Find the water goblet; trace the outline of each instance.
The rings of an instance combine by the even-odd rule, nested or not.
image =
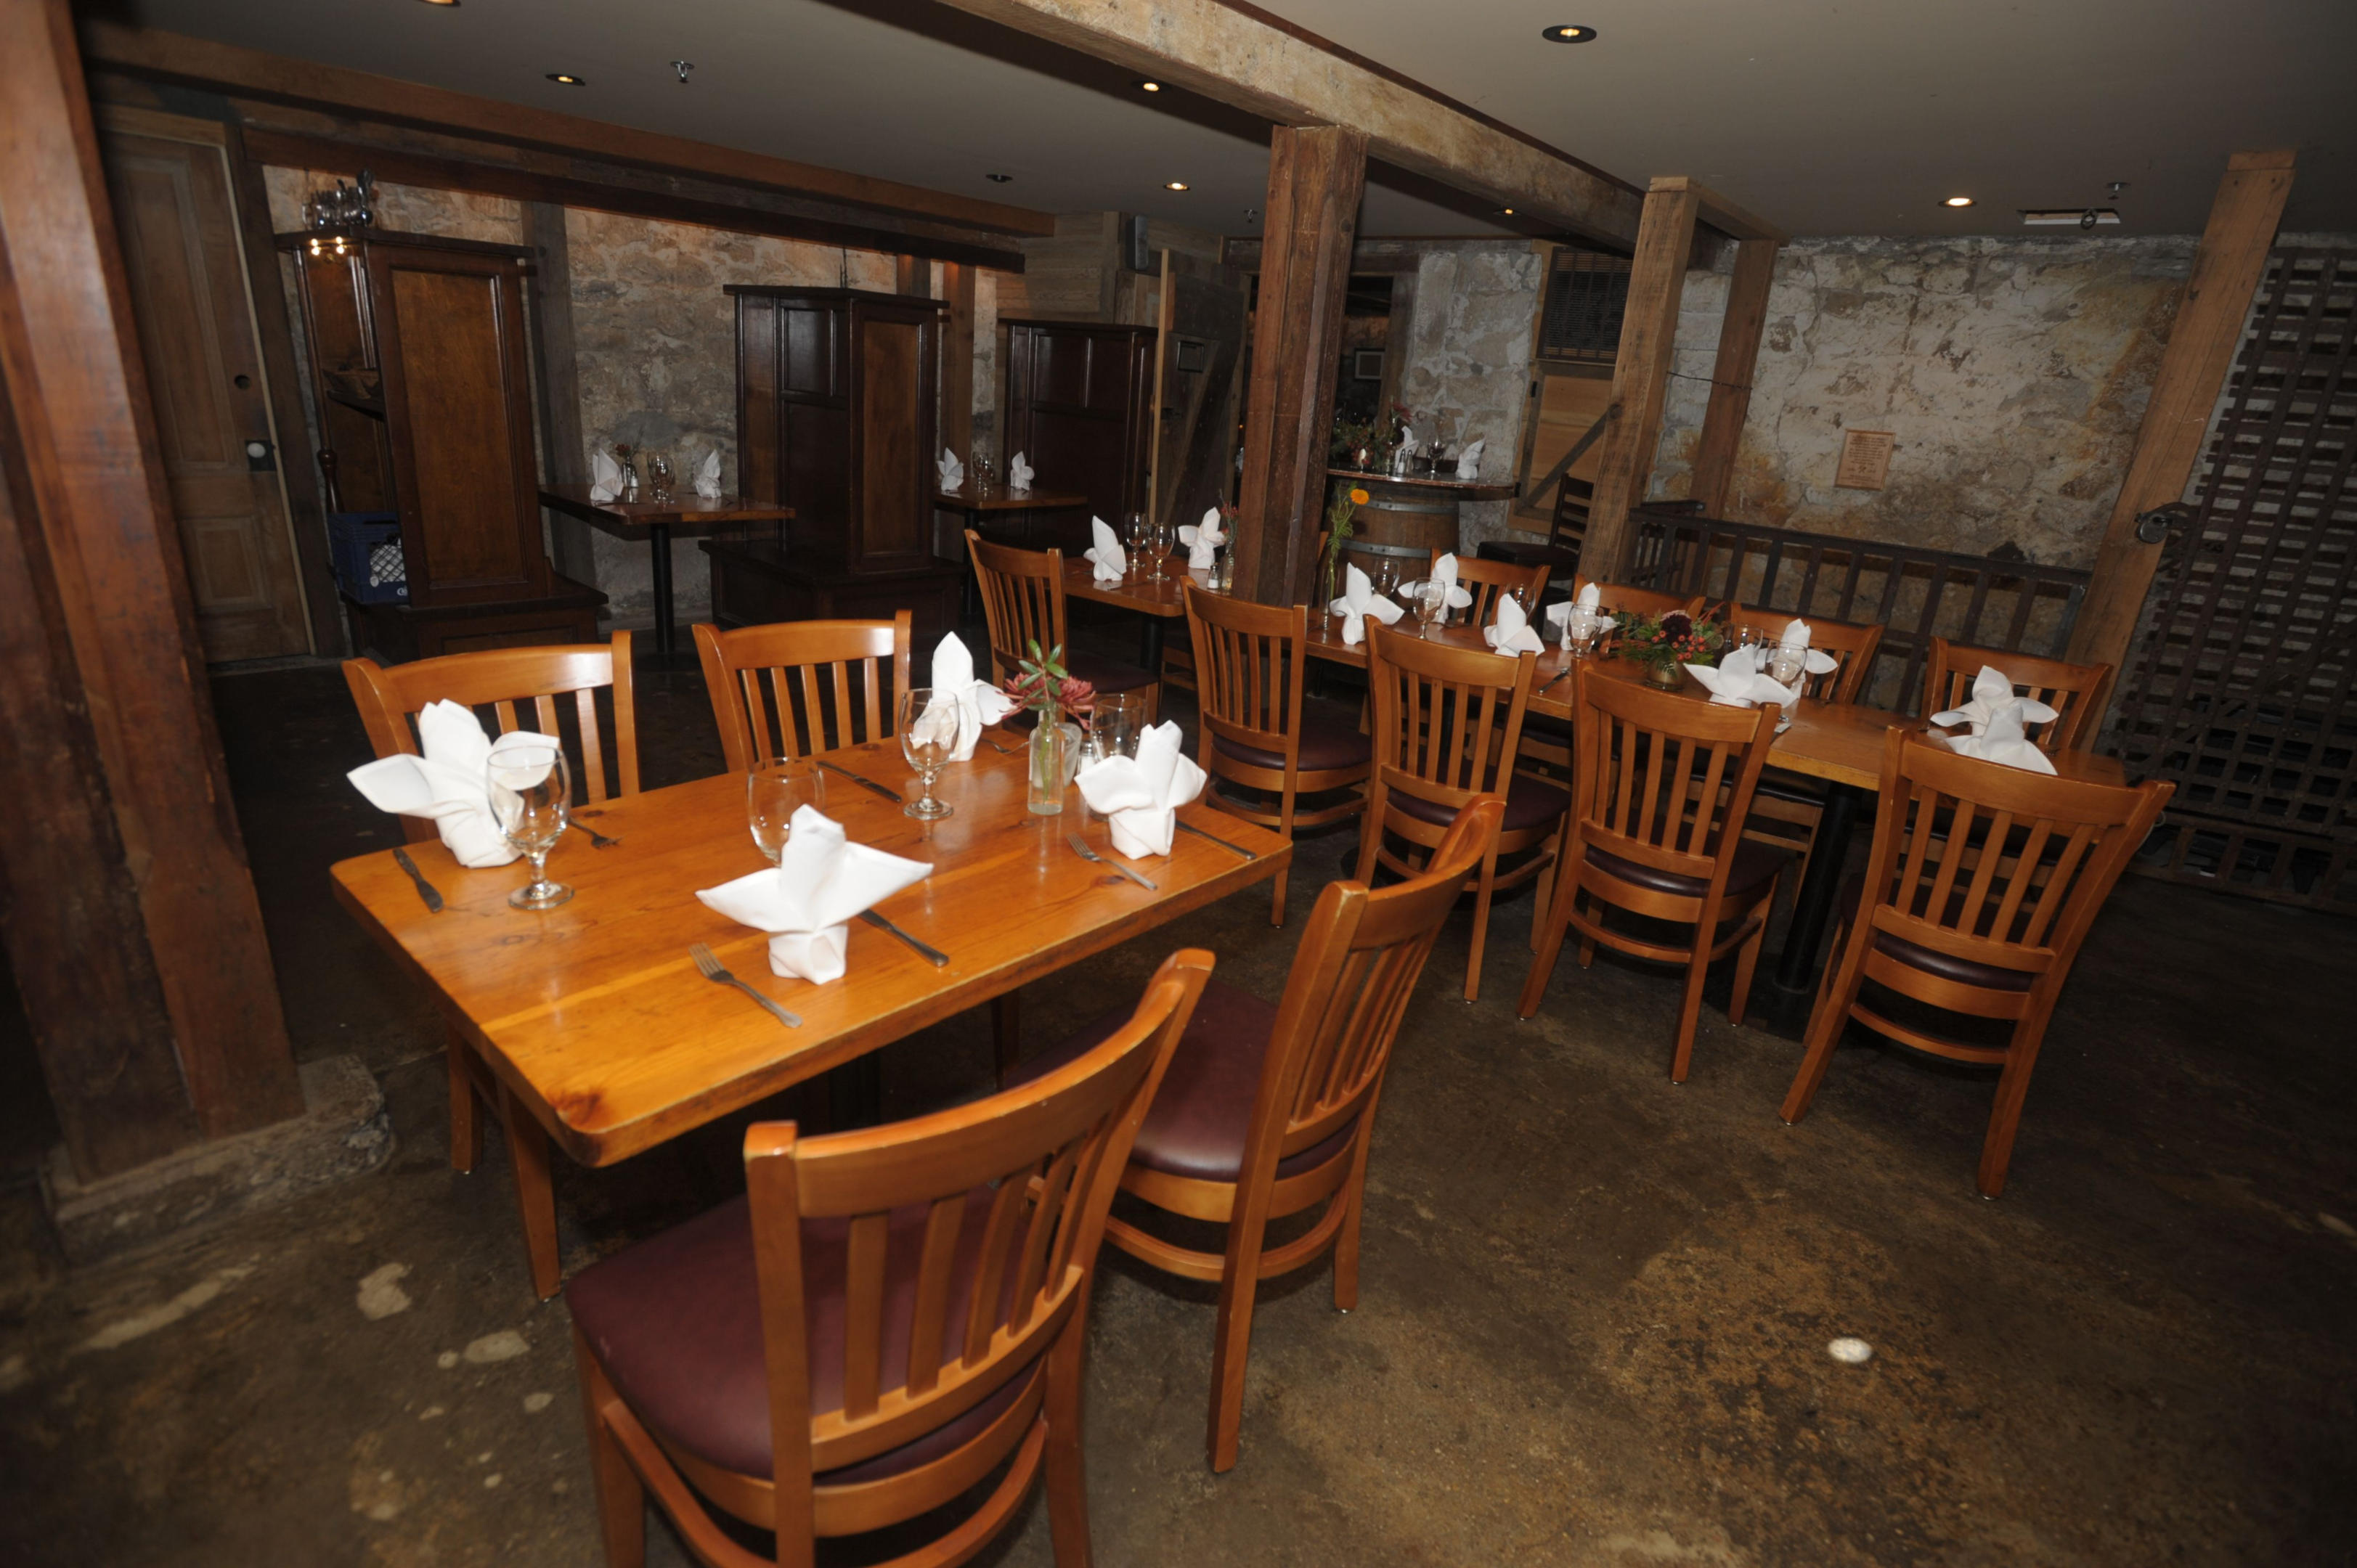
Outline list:
[[[758,848],[772,865],[778,864],[790,833],[791,821],[796,810],[805,804],[823,811],[825,796],[823,774],[808,759],[780,757],[759,762],[747,775],[747,810],[751,835]]]
[[[1448,585],[1439,579],[1426,579],[1418,585],[1415,601],[1415,607],[1422,635],[1428,638],[1432,628],[1437,622],[1445,622],[1448,610]]]
[[[1088,755],[1092,760],[1103,760],[1119,755],[1135,758],[1146,723],[1146,699],[1140,693],[1100,693],[1094,696],[1089,719]]]
[[[647,475],[653,500],[660,504],[668,503],[672,498],[675,481],[675,473],[672,464],[665,453],[656,452],[649,456],[647,462]]]
[[[1768,646],[1765,667],[1770,679],[1788,687],[1795,687],[1805,675],[1807,652],[1804,649],[1784,647],[1780,644]]]
[[[1168,559],[1178,547],[1177,524],[1173,518],[1160,518],[1151,523],[1151,547],[1155,563],[1154,575],[1157,579],[1166,575]]]
[[[1140,510],[1134,510],[1126,514],[1124,524],[1124,541],[1128,553],[1131,575],[1143,573],[1143,554],[1150,540],[1151,532],[1146,514]]]
[[[554,908],[573,897],[574,888],[547,880],[544,860],[565,831],[569,821],[570,771],[561,746],[544,736],[512,734],[494,741],[486,760],[486,792],[494,822],[510,843],[523,853],[532,866],[532,883],[511,893],[508,901],[515,908],[537,910]]]
[[[934,688],[910,688],[902,692],[898,698],[898,723],[905,758],[920,776],[922,786],[919,799],[904,805],[904,815],[928,822],[951,816],[954,808],[933,796],[934,780],[947,765],[956,742],[958,712],[953,693],[942,692],[943,702],[936,708]]]

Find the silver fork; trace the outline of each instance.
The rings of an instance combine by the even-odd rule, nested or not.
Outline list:
[[[1082,858],[1091,863],[1104,865],[1149,891],[1159,892],[1157,885],[1121,863],[1101,856],[1091,848],[1079,832],[1075,832],[1067,833],[1068,843]]]
[[[802,1022],[798,1016],[737,977],[725,968],[705,943],[698,942],[691,945],[690,952],[700,972],[709,981],[735,986],[788,1026],[800,1027]]]

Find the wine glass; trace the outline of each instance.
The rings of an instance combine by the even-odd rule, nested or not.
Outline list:
[[[1400,566],[1399,558],[1386,554],[1378,558],[1376,577],[1373,585],[1379,595],[1391,596],[1398,586]]]
[[[1154,555],[1155,566],[1154,575],[1157,579],[1166,574],[1168,559],[1178,546],[1177,530],[1178,525],[1174,518],[1165,517],[1154,521],[1151,525],[1151,546]]]
[[[1767,646],[1766,668],[1770,679],[1788,687],[1795,686],[1805,674],[1807,652],[1804,649],[1787,648],[1779,644]]]
[[[758,848],[772,865],[778,864],[790,833],[791,818],[798,808],[805,804],[823,811],[825,794],[823,774],[809,760],[780,757],[759,762],[747,775],[747,810],[751,835]]]
[[[1089,724],[1088,750],[1091,760],[1103,760],[1119,755],[1135,758],[1145,725],[1146,705],[1142,693],[1099,693],[1093,699]]]
[[[1414,603],[1422,635],[1428,637],[1434,623],[1446,620],[1448,585],[1439,579],[1426,579],[1417,584]]]
[[[958,714],[954,694],[943,692],[945,702],[934,708],[935,689],[912,687],[902,692],[898,698],[898,723],[904,755],[909,766],[919,772],[922,787],[919,800],[904,805],[904,815],[931,822],[950,816],[954,808],[933,796],[934,780],[946,766],[955,746]]]
[[[648,457],[647,473],[653,500],[660,504],[669,502],[672,498],[675,478],[673,467],[666,454],[656,451]]]
[[[1124,524],[1124,538],[1130,559],[1129,564],[1133,574],[1142,571],[1142,556],[1150,540],[1151,532],[1146,516],[1143,511],[1134,510],[1126,514]]]
[[[511,844],[522,851],[532,865],[533,882],[511,894],[508,901],[513,908],[535,910],[552,908],[572,898],[574,888],[547,881],[544,860],[568,825],[570,793],[569,768],[561,746],[544,736],[511,733],[493,743],[486,761],[487,797],[494,822]]]

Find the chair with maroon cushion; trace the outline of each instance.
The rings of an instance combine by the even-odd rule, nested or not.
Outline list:
[[[991,647],[993,679],[1000,683],[1016,675],[1033,641],[1045,652],[1062,649],[1067,673],[1105,693],[1146,692],[1149,723],[1158,716],[1159,683],[1155,674],[1135,666],[1080,652],[1069,645],[1063,558],[1060,551],[1034,552],[992,542],[969,529],[965,536],[980,588]]]
[[[817,1539],[862,1534],[910,1520],[960,1498],[1013,1456],[1013,1464],[976,1510],[929,1545],[890,1560],[898,1565],[961,1563],[1008,1522],[1044,1465],[1055,1560],[1069,1568],[1090,1561],[1080,1424],[1086,1302],[1108,1208],[1138,1129],[1213,965],[1211,953],[1189,950],[1165,961],[1140,1001],[1082,1052],[988,1099],[907,1122],[803,1140],[791,1122],[754,1125],[746,1136],[747,1196],[589,1267],[568,1286],[608,1568],[640,1568],[645,1554],[644,1494],[651,1489],[699,1562],[723,1568],[812,1564]],[[758,1556],[729,1538],[706,1504],[776,1538],[774,1553]]]
[[[1371,882],[1378,865],[1403,875],[1419,875],[1425,865],[1385,846],[1387,833],[1430,851],[1443,841],[1458,811],[1478,794],[1499,793],[1505,799],[1501,827],[1466,890],[1476,894],[1472,935],[1463,994],[1467,1002],[1477,1000],[1492,894],[1496,888],[1538,880],[1533,943],[1544,918],[1547,867],[1570,800],[1565,790],[1513,768],[1533,680],[1534,655],[1502,656],[1484,649],[1460,648],[1369,623],[1368,669],[1372,695],[1375,762],[1355,875]],[[1496,870],[1500,854],[1539,850],[1501,880]]]
[[[1275,1006],[1215,982],[1208,985],[1137,1138],[1121,1183],[1125,1191],[1167,1213],[1227,1226],[1224,1252],[1193,1251],[1116,1217],[1107,1223],[1112,1244],[1168,1273],[1220,1285],[1208,1440],[1212,1468],[1224,1472],[1235,1464],[1254,1296],[1259,1281],[1300,1268],[1334,1248],[1334,1302],[1344,1312],[1356,1306],[1361,1226],[1372,1129],[1392,1047],[1405,1006],[1465,877],[1495,837],[1503,802],[1484,795],[1458,813],[1425,875],[1372,893],[1361,882],[1329,883],[1308,918],[1281,1000]],[[1118,1021],[1108,1018],[1018,1070],[1048,1071],[1089,1047]],[[1298,1238],[1272,1246],[1268,1224],[1324,1203],[1323,1214]]]
[[[2173,793],[2173,785],[2153,782],[2125,788],[2058,778],[1965,757],[1895,727],[1886,736],[1875,838],[1864,877],[1854,878],[1845,900],[1850,908],[1811,1018],[1804,1058],[1781,1112],[1788,1123],[1804,1117],[1846,1025],[1853,1018],[1905,1045],[1955,1060],[2000,1067],[1996,1098],[1975,1178],[1979,1192],[1993,1198],[2003,1190],[2026,1090],[2049,1020],[2091,922]],[[1994,1047],[1956,1041],[1894,1020],[1860,999],[1866,981],[1943,1010],[2011,1023],[2008,1043]]]
[[[1728,1020],[1741,1022],[1784,854],[1744,838],[1741,831],[1780,713],[1776,705],[1750,708],[1715,705],[1679,693],[1658,691],[1582,666],[1576,676],[1574,798],[1550,914],[1517,1010],[1523,1018],[1536,1013],[1568,929],[1580,931],[1580,964],[1590,964],[1598,943],[1637,957],[1684,965],[1686,981],[1673,1054],[1672,1081],[1686,1080],[1707,967],[1731,950],[1738,954]],[[1695,934],[1681,947],[1608,927],[1606,908],[1618,908],[1651,920],[1690,925]]]
[[[1216,809],[1265,826],[1290,839],[1297,828],[1312,828],[1343,821],[1365,809],[1360,794],[1307,811],[1297,811],[1297,796],[1345,789],[1364,783],[1372,770],[1372,743],[1366,736],[1306,714],[1303,703],[1307,607],[1278,608],[1203,592],[1189,582],[1184,591],[1196,671],[1200,722],[1199,761],[1211,779],[1207,799]],[[1274,882],[1272,925],[1284,923],[1288,873],[1280,869]],[[1277,796],[1275,811],[1224,789],[1225,783]]]

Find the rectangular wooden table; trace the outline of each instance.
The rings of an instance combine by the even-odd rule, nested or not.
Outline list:
[[[770,974],[764,935],[709,910],[694,895],[762,866],[748,833],[743,778],[732,773],[611,800],[594,823],[619,844],[601,851],[569,831],[548,861],[551,876],[576,889],[571,901],[546,912],[516,911],[505,902],[528,868],[462,869],[438,842],[408,846],[412,859],[446,901],[432,914],[389,850],[341,862],[331,870],[339,899],[420,981],[496,1077],[510,1122],[530,1141],[534,1125],[582,1164],[611,1165],[1276,874],[1292,856],[1288,841],[1199,802],[1179,813],[1258,858],[1180,832],[1168,857],[1133,863],[1159,890],[1152,893],[1078,857],[1065,840],[1074,831],[1110,856],[1108,828],[1087,821],[1076,789],[1060,816],[1029,812],[1022,736],[995,730],[971,763],[951,765],[937,786],[956,814],[928,824],[838,775],[829,775],[825,809],[856,842],[935,865],[931,876],[878,905],[878,911],[952,960],[938,969],[882,929],[852,922],[845,978],[823,987]],[[894,741],[841,748],[827,758],[914,800],[917,783]],[[706,942],[728,969],[802,1018],[790,1029],[734,989],[704,980],[687,950]],[[543,1183],[525,1217],[542,1295],[556,1288],[553,1198]],[[511,1151],[522,1173],[534,1151]]]
[[[1894,725],[1929,732],[1920,718],[1860,704],[1803,701],[1790,713],[1791,725],[1770,742],[1769,760],[1775,767],[1825,781],[1826,798],[1801,886],[1795,892],[1792,923],[1770,982],[1788,998],[1803,999],[1813,992],[1820,949],[1841,883],[1847,847],[1859,806],[1878,790],[1885,736]],[[1574,718],[1574,662],[1587,662],[1601,675],[1634,682],[1644,679],[1641,666],[1608,654],[1576,661],[1553,640],[1536,658],[1529,711],[1568,722]],[[1367,663],[1366,645],[1343,643],[1340,617],[1312,617],[1307,650],[1310,657],[1361,668]],[[2126,782],[2119,759],[2086,752],[2067,752],[2053,757],[2059,776],[2113,785]],[[1459,625],[1436,628],[1427,635],[1454,646],[1486,650],[1480,627]],[[1690,701],[1708,702],[1708,693],[1690,680],[1681,690]],[[1405,618],[1394,630],[1413,625]]]
[[[1064,583],[1067,597],[1077,597],[1129,609],[1142,617],[1141,665],[1159,679],[1166,622],[1185,618],[1183,588],[1188,582],[1207,592],[1212,591],[1211,572],[1185,566],[1176,553],[1163,561],[1160,576],[1149,575],[1147,564],[1133,556],[1130,570],[1118,584],[1099,584],[1094,579],[1094,564],[1083,558],[1066,561]]]
[[[704,533],[718,527],[753,522],[790,521],[796,515],[791,508],[736,496],[705,498],[694,494],[692,485],[658,503],[644,490],[645,499],[630,501],[593,499],[591,485],[554,484],[541,487],[538,497],[543,506],[579,520],[617,537],[645,541],[650,544],[656,653],[668,656],[676,650],[670,544],[673,529]]]

